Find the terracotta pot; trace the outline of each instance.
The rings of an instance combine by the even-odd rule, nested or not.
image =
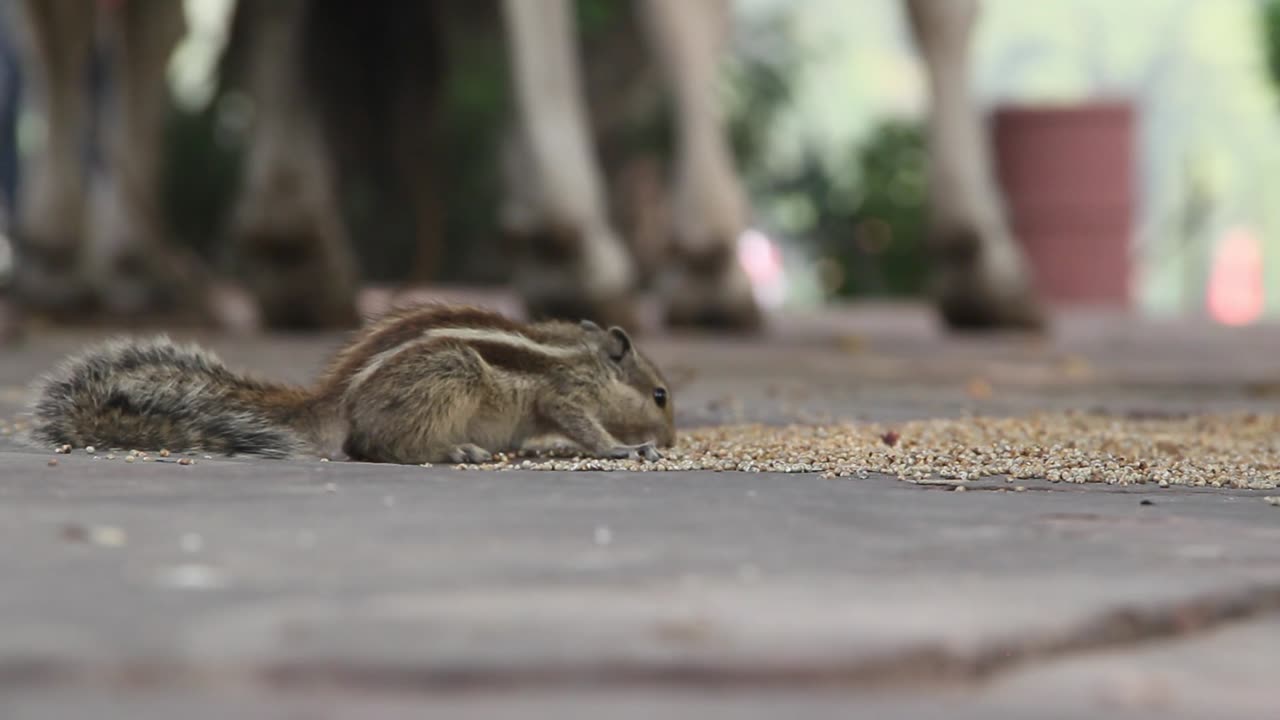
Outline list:
[[[1013,231],[1023,245],[1043,299],[1051,303],[1128,306],[1131,295],[1131,238],[1135,226],[1134,109],[1128,102],[1099,102],[1064,106],[1005,106],[997,108],[991,120],[995,170]]]

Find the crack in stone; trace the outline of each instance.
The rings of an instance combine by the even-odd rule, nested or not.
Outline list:
[[[1221,627],[1280,612],[1280,583],[1200,596],[1162,607],[1124,607],[1106,611],[1084,622],[1060,630],[1022,633],[1015,638],[991,643],[968,653],[928,645],[889,655],[845,662],[829,660],[772,665],[761,660],[719,661],[544,663],[515,666],[416,665],[319,659],[221,664],[175,660],[106,661],[102,662],[12,658],[0,661],[0,690],[102,688],[114,691],[255,689],[278,692],[320,690],[370,694],[430,694],[559,689],[617,689],[642,687],[680,689],[767,689],[828,688],[863,691],[980,684],[1031,665],[1090,652],[1137,647],[1152,642],[1192,637]]]

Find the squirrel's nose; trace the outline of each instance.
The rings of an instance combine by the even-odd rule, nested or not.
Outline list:
[[[658,441],[659,446],[664,447],[672,447],[675,443],[675,432],[673,428],[668,430],[664,431]]]

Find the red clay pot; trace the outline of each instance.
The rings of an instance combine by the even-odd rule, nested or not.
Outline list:
[[[1134,111],[1131,102],[1097,102],[1062,106],[1003,106],[996,109],[991,119],[996,178],[1002,190],[1012,230],[1023,245],[1043,299],[1054,304],[1129,306],[1131,295],[1131,238],[1135,226]]]

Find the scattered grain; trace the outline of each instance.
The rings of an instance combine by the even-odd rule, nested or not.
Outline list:
[[[732,425],[682,431],[679,443],[654,464],[578,457],[565,448],[542,448],[498,458],[494,462],[468,467],[473,470],[536,470],[564,472],[598,470],[730,471],[815,474],[829,478],[863,477],[876,472],[915,482],[959,483],[1004,475],[1019,480],[1043,478],[1051,482],[1127,485],[1195,485],[1267,490],[1280,486],[1280,448],[1273,440],[1280,432],[1280,416],[1215,415],[1134,419],[1077,413],[1049,413],[1014,418],[976,417],[912,421],[890,428],[875,424]],[[909,445],[887,446],[890,433],[912,438]]]

